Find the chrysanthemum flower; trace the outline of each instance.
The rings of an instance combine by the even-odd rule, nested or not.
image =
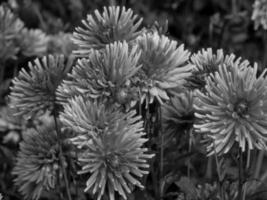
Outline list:
[[[267,30],[267,0],[255,0],[255,1],[253,5],[253,10],[252,17],[251,17],[254,22],[254,26],[256,30],[257,29],[261,26],[262,26],[264,30]]]
[[[236,58],[235,54],[224,55],[224,53],[222,49],[216,50],[218,51],[214,54],[211,48],[206,48],[208,49],[203,49],[199,51],[191,56],[190,61],[194,66],[193,70],[192,71],[192,76],[191,76],[186,80],[188,81],[186,84],[189,88],[194,89],[202,89],[204,88],[206,83],[205,78],[211,74],[216,72],[218,69],[219,65],[220,65],[224,64],[228,66],[237,65],[241,68],[246,67],[249,65],[249,61],[245,60],[241,62],[241,58]]]
[[[33,63],[29,63],[29,73],[23,68],[15,79],[13,79],[13,85],[11,88],[11,92],[10,96],[11,102],[11,107],[15,107],[19,110],[17,114],[21,114],[27,116],[31,116],[38,113],[42,111],[54,109],[55,101],[55,92],[58,86],[65,77],[71,68],[73,59],[65,60],[64,56],[60,55],[56,55],[54,56],[51,55],[43,57],[42,59],[36,59]]]
[[[47,50],[48,37],[47,36],[45,33],[38,29],[28,29],[24,28],[21,32],[20,37],[19,35],[18,41],[21,53],[26,56],[41,56],[45,54],[46,54]]]
[[[98,10],[95,10],[93,15],[87,15],[87,19],[82,21],[84,27],[78,27],[74,33],[73,42],[79,46],[79,50],[77,50],[77,53],[82,55],[87,56],[92,49],[103,49],[108,44],[118,41],[125,41],[129,42],[135,39],[139,34],[138,30],[143,20],[136,15],[135,15],[131,9],[125,9],[125,7],[113,6],[108,7],[104,7],[104,10],[101,16]]]
[[[88,174],[89,178],[86,183],[85,191],[89,191],[97,195],[97,199],[100,200],[104,193],[108,195],[110,200],[115,200],[115,190],[125,199],[127,199],[127,193],[131,192],[134,185],[143,188],[141,183],[138,179],[148,172],[149,165],[146,160],[154,156],[147,153],[148,149],[142,146],[148,140],[142,137],[146,134],[143,131],[143,123],[140,116],[136,116],[134,111],[127,113],[122,113],[114,107],[106,107],[102,104],[97,103],[93,103],[89,101],[85,102],[81,96],[70,100],[70,104],[66,104],[64,112],[60,117],[61,121],[69,127],[73,127],[75,130],[81,132],[71,140],[77,147],[81,149],[81,153],[79,159],[82,170],[78,173],[83,174]]]
[[[70,56],[72,53],[72,51],[77,49],[77,45],[74,44],[71,38],[72,38],[72,34],[68,33],[60,32],[58,34],[54,35],[49,35],[49,38],[47,50],[49,54],[62,54],[65,56]]]
[[[170,101],[162,105],[162,115],[163,129],[164,131],[168,136],[170,139],[173,135],[181,133],[185,128],[191,128],[194,122],[194,110],[193,105],[195,97],[194,98],[194,93],[191,91],[187,91],[185,92],[176,94],[174,97],[170,98]]]
[[[23,140],[20,144],[20,150],[17,156],[16,163],[12,173],[17,177],[14,180],[15,184],[19,190],[26,199],[31,199],[35,200],[39,199],[42,194],[42,192],[46,191],[53,190],[57,181],[57,174],[60,173],[59,168],[58,162],[59,147],[57,143],[57,136],[54,124],[48,124],[42,128],[34,129],[29,129],[28,132],[23,135]]]
[[[184,45],[177,46],[177,42],[169,39],[168,37],[154,33],[148,33],[144,34],[137,39],[138,44],[142,52],[140,59],[140,64],[143,64],[137,79],[141,92],[141,102],[146,101],[146,104],[149,104],[153,102],[155,97],[161,104],[163,100],[168,100],[169,97],[166,90],[181,87],[185,83],[185,79],[191,74],[190,72],[192,68],[187,62],[189,58],[190,52],[184,49]]]
[[[137,47],[129,48],[127,42],[117,42],[113,44],[107,45],[104,51],[92,51],[88,59],[85,58],[78,60],[77,65],[73,69],[68,80],[64,80],[62,85],[58,89],[58,99],[63,102],[67,102],[67,99],[76,96],[80,95],[90,99],[98,99],[107,100],[112,103],[125,104],[131,101],[132,97],[131,91],[132,91],[130,79],[139,69],[138,62],[141,53],[137,49]]]
[[[4,37],[4,39],[11,39],[17,36],[18,33],[23,29],[24,25],[24,23],[12,13],[10,9],[6,6],[1,5],[0,8],[0,33],[1,37]]]
[[[20,19],[15,16],[7,6],[1,5],[0,8],[0,58],[3,62],[4,61],[8,59],[15,59],[16,55],[19,50],[15,42],[15,40],[19,35],[24,26],[24,24]]]
[[[238,65],[235,65],[230,68],[225,65],[220,65],[218,71],[211,75],[207,79],[207,84],[204,92],[197,91],[197,99],[195,105],[196,110],[195,115],[199,120],[199,123],[194,125],[197,131],[205,134],[205,136],[211,140],[207,148],[209,155],[214,153],[221,154],[227,153],[236,142],[243,151],[250,149],[266,149],[267,133],[267,89],[267,80],[265,77],[264,79],[265,71],[258,77],[256,76],[257,72],[257,64],[254,68],[250,67],[240,69]]]

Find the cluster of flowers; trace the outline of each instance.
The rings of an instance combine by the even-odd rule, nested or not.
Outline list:
[[[12,106],[18,108],[18,114],[30,116],[38,115],[42,110],[59,111],[59,118],[64,129],[71,129],[76,135],[69,140],[79,151],[78,158],[81,169],[78,173],[88,175],[85,190],[97,195],[97,199],[101,199],[105,195],[114,200],[116,191],[125,199],[135,186],[143,188],[140,178],[149,171],[148,159],[154,157],[144,145],[148,139],[144,130],[142,117],[136,114],[136,104],[143,104],[147,107],[156,100],[162,108],[163,128],[172,133],[179,132],[177,124],[185,123],[183,116],[194,116],[191,122],[197,133],[203,133],[203,137],[207,142],[207,155],[228,153],[236,142],[243,151],[253,149],[266,149],[267,107],[267,80],[264,72],[257,77],[257,66],[252,67],[247,61],[242,61],[233,55],[224,55],[223,51],[219,49],[215,55],[211,49],[204,49],[193,55],[180,44],[154,29],[141,28],[142,20],[129,9],[111,6],[105,7],[102,14],[97,10],[83,21],[83,26],[76,29],[73,35],[73,41],[79,47],[75,54],[78,60],[68,59],[58,55],[51,55],[35,60],[33,64],[29,64],[29,71],[23,69],[13,81],[10,98]],[[52,154],[48,153],[43,149],[55,146],[53,131],[43,131],[27,137],[21,145],[21,149],[14,172],[17,176],[15,181],[26,198],[39,199],[42,189],[47,190],[54,187],[51,171]],[[37,187],[38,195],[32,195],[32,187]],[[37,141],[40,147],[33,148]],[[43,176],[44,172],[51,175]],[[36,170],[35,174],[30,170]],[[46,136],[41,136],[46,132]]]
[[[70,38],[71,35],[66,33],[67,34],[60,33],[56,35],[48,35],[40,29],[29,29],[25,27],[24,22],[19,19],[11,10],[6,4],[0,4],[0,44],[1,48],[0,55],[0,60],[5,61],[11,59],[15,59],[19,56],[23,56],[28,57],[36,56],[40,57],[45,55],[48,53],[56,53],[60,52],[68,56],[75,47]]]

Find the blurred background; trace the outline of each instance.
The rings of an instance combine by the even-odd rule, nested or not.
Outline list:
[[[182,43],[185,43],[186,47],[194,51],[207,47],[222,48],[227,52],[231,52],[248,59],[253,62],[256,61],[262,64],[266,65],[264,58],[264,49],[266,45],[265,37],[266,31],[260,27],[256,30],[254,27],[254,23],[251,19],[254,0],[166,0],[162,1],[154,0],[145,0],[141,1],[135,0],[89,0],[59,0],[55,1],[31,0],[10,0],[6,1],[18,15],[28,28],[39,28],[48,34],[55,34],[59,32],[72,32],[76,26],[80,24],[82,18],[95,9],[100,9],[105,5],[124,5],[131,8],[143,17],[145,25],[150,25],[156,20],[163,24],[168,19],[168,34]]]

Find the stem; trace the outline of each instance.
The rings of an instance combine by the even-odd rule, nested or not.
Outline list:
[[[257,159],[256,170],[255,168],[254,178],[257,179],[259,178],[260,172],[262,165],[263,160],[265,152],[263,151],[259,151],[259,153]]]
[[[63,156],[62,145],[61,132],[59,127],[58,126],[56,114],[57,113],[53,112],[53,116],[55,124],[55,127],[57,135],[58,142],[59,148],[59,157],[61,169],[62,169],[63,177],[65,184],[67,194],[68,198],[68,200],[72,200],[70,192],[69,185],[66,172],[64,165],[64,160]]]
[[[267,63],[267,56],[265,54],[267,50],[267,34],[265,30],[263,30],[262,34],[263,34],[262,38],[263,36],[263,68],[266,67]]]
[[[241,148],[239,148],[239,177],[238,192],[238,200],[243,200],[243,197],[242,192],[244,179],[243,166],[243,153]]]
[[[163,190],[162,181],[163,177],[164,161],[164,138],[161,128],[162,128],[161,124],[162,126],[161,110],[160,104],[158,107],[158,113],[159,127],[160,143],[160,199],[163,199]]]
[[[192,149],[192,133],[193,129],[191,128],[190,128],[189,133],[189,140],[188,149],[189,155],[191,153]],[[189,156],[188,160],[187,171],[187,175],[189,179],[191,175],[190,172],[190,162],[191,160]]]
[[[5,61],[1,61],[0,64],[0,84],[2,84],[4,79],[5,65]]]
[[[214,149],[215,155],[214,153],[216,165],[216,169],[218,176],[219,182],[219,186],[220,196],[222,200],[226,199],[224,197],[223,179],[223,177],[221,175],[220,163],[219,162],[218,157],[215,146],[215,142],[213,140]]]

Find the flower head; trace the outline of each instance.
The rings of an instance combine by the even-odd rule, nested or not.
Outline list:
[[[85,56],[89,56],[88,55],[92,49],[103,49],[108,44],[118,41],[125,41],[129,42],[135,39],[139,34],[138,30],[142,22],[142,19],[139,19],[137,15],[135,15],[131,9],[125,9],[125,7],[113,6],[108,7],[104,7],[104,10],[101,16],[98,10],[95,10],[93,15],[87,15],[87,19],[82,21],[84,27],[78,27],[74,33],[73,42],[79,46],[77,53]]]
[[[267,31],[267,1],[265,0],[255,0],[255,1],[253,5],[253,11],[251,19],[254,21],[254,25],[255,29],[258,29],[261,25],[265,31],[266,29]]]
[[[85,58],[78,60],[77,65],[73,69],[71,74],[69,74],[69,79],[64,81],[62,85],[58,88],[58,99],[64,102],[69,98],[80,95],[90,99],[100,99],[104,101],[108,100],[109,102],[121,104],[127,103],[132,99],[131,92],[132,91],[130,78],[139,70],[140,66],[138,66],[138,60],[140,56],[140,51],[137,51],[137,47],[130,48],[126,42],[118,42],[106,46],[105,50],[101,51],[92,51],[87,60]]]
[[[142,146],[148,140],[142,137],[146,134],[143,131],[143,123],[140,116],[136,116],[134,111],[123,113],[115,108],[107,107],[103,104],[95,103],[88,101],[85,102],[80,96],[70,100],[70,103],[65,105],[65,109],[60,117],[61,121],[69,127],[72,127],[80,133],[72,139],[73,144],[77,146],[80,150],[79,160],[82,168],[79,173],[84,174],[88,174],[89,178],[86,183],[85,191],[90,191],[98,196],[97,199],[100,200],[104,193],[108,195],[110,200],[115,200],[115,190],[125,199],[127,199],[127,193],[131,192],[134,185],[143,188],[141,183],[138,179],[148,172],[149,166],[146,161],[154,155],[147,153],[148,149]]]
[[[41,56],[45,54],[47,50],[48,37],[47,37],[45,33],[38,29],[34,30],[35,29],[28,29],[24,28],[21,33],[18,40],[20,48],[21,53],[26,56]]]
[[[240,69],[239,65],[235,65],[230,68],[225,65],[220,65],[217,72],[211,75],[207,79],[207,84],[204,92],[197,91],[197,99],[195,105],[196,110],[195,115],[199,120],[199,124],[195,124],[196,131],[204,133],[206,137],[210,139],[210,143],[207,148],[209,154],[217,153],[220,154],[227,153],[236,142],[239,145],[243,152],[247,149],[266,149],[267,133],[266,135],[267,125],[267,94],[266,90],[267,86],[267,80],[264,76],[264,72],[258,77],[256,76],[257,72],[257,64],[254,68],[250,67]]]
[[[24,26],[24,24],[20,19],[15,16],[7,6],[1,4],[0,9],[0,58],[1,60],[14,59],[16,58],[16,54],[18,53],[19,49],[16,44],[16,40]]]
[[[77,49],[77,45],[75,45],[71,39],[72,38],[72,34],[68,33],[60,32],[58,34],[54,35],[50,35],[49,38],[47,46],[48,52],[48,53],[53,54],[62,54],[65,56],[70,56],[72,53],[72,51]]]
[[[192,71],[192,76],[190,76],[187,80],[187,86],[193,89],[202,89],[205,87],[206,81],[205,79],[211,74],[216,72],[218,69],[219,65],[225,64],[227,66],[237,65],[241,68],[246,67],[249,65],[249,61],[245,60],[241,62],[241,58],[240,57],[236,59],[236,56],[233,54],[228,55],[224,55],[224,53],[222,49],[217,50],[214,54],[212,50],[213,49],[209,48],[207,49],[203,49],[195,54],[192,55],[190,59],[191,63],[194,65],[194,69]]]
[[[51,55],[43,57],[42,59],[36,59],[33,63],[29,63],[29,73],[23,68],[20,72],[18,76],[13,81],[13,85],[11,88],[11,92],[10,96],[11,102],[11,107],[15,107],[19,110],[17,114],[21,114],[29,117],[42,111],[49,110],[53,109],[55,105],[55,92],[58,86],[65,77],[67,73],[70,69],[72,64],[73,59],[65,60],[64,56],[60,55],[56,55],[54,56]]]
[[[170,101],[162,105],[162,115],[163,129],[167,134],[170,139],[169,135],[174,135],[182,132],[185,128],[189,128],[193,125],[194,121],[194,110],[193,105],[195,97],[193,92],[191,91],[187,91],[185,92],[176,94],[174,97],[170,98]]]
[[[20,144],[20,150],[18,154],[15,166],[12,173],[17,177],[14,180],[15,184],[26,199],[32,199],[36,200],[39,199],[43,191],[48,191],[54,189],[56,183],[58,170],[59,170],[58,160],[59,148],[57,141],[57,136],[54,124],[47,124],[46,126],[40,127],[37,129],[29,129],[28,132],[23,135],[23,140]]]
[[[137,43],[142,51],[140,59],[140,64],[143,64],[137,79],[139,84],[142,95],[141,100],[143,103],[144,99],[148,105],[153,102],[155,97],[161,104],[163,100],[168,100],[169,98],[167,90],[182,86],[185,82],[185,78],[189,76],[192,67],[187,62],[189,58],[190,52],[184,49],[184,45],[177,46],[177,42],[169,39],[168,37],[159,34],[155,32],[156,33],[148,33],[144,34],[137,39]]]
[[[2,37],[5,39],[11,39],[17,36],[18,33],[23,29],[24,25],[24,23],[12,13],[10,9],[6,6],[1,5],[0,8],[0,37]]]

